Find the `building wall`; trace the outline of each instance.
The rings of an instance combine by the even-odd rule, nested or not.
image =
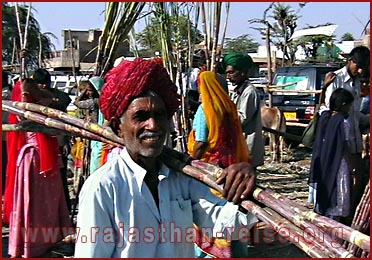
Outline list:
[[[96,59],[97,53],[97,47],[99,42],[99,38],[101,34],[101,30],[97,29],[92,29],[90,30],[63,30],[62,34],[64,45],[64,49],[53,53],[50,59],[46,60],[47,68],[54,70],[62,70],[67,73],[72,70],[73,65],[71,64],[75,63],[75,68],[79,68],[81,63],[86,67],[91,67],[94,71],[94,64]],[[128,42],[123,42],[118,45],[116,53],[114,56],[117,58],[121,56],[126,56],[131,55]],[[72,60],[72,56],[71,52],[75,53],[74,54],[74,62]],[[91,66],[88,64],[92,64]]]

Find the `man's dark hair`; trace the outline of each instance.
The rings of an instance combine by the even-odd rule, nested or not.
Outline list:
[[[358,46],[354,48],[353,48],[349,55],[349,59],[354,61],[357,65],[358,67],[363,68],[368,68],[370,64],[370,51],[368,47],[364,46]]]
[[[35,82],[39,84],[44,84],[48,86],[46,87],[50,87],[51,81],[51,76],[49,72],[47,70],[39,68],[35,70],[32,77]]]

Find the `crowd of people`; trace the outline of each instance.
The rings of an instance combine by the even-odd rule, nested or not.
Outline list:
[[[197,94],[191,104],[191,130],[188,134],[187,153],[191,157],[217,165],[224,170],[216,182],[223,187],[222,195],[203,184],[166,166],[160,159],[165,143],[174,148],[174,142],[169,142],[170,132],[174,132],[171,118],[180,107],[180,94],[159,59],[123,61],[107,73],[105,78],[93,77],[79,84],[79,95],[73,103],[77,107],[76,116],[83,120],[111,128],[114,133],[123,140],[125,147],[120,148],[79,137],[31,132],[9,132],[3,142],[7,152],[3,223],[9,225],[9,256],[14,257],[39,257],[60,240],[75,242],[75,257],[248,257],[247,244],[239,243],[239,232],[233,232],[242,228],[250,230],[259,219],[239,206],[240,202],[251,197],[257,178],[257,168],[264,163],[264,151],[259,94],[249,80],[253,62],[249,54],[229,53],[221,60],[221,74],[205,70],[201,62],[192,83],[193,87],[186,95]],[[309,176],[309,183],[315,193],[314,211],[349,225],[365,184],[366,169],[361,169],[362,131],[369,131],[369,111],[362,111],[362,88],[367,72],[369,85],[369,48],[360,46],[353,49],[344,68],[328,75],[324,88],[324,101],[318,126]],[[14,101],[31,102],[65,111],[71,100],[66,93],[50,88],[50,74],[44,69],[37,69],[31,78],[22,79],[13,86],[3,86],[3,97]],[[71,208],[67,183],[67,160],[70,156],[74,162],[74,191],[79,197],[77,224],[68,216]],[[10,113],[7,123],[16,124],[25,119]],[[54,230],[56,236],[46,242],[43,230]],[[25,231],[33,231],[33,237]],[[233,86],[227,89],[227,82]]]

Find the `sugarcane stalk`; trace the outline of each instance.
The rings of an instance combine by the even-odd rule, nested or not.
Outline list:
[[[105,21],[104,25],[103,30],[100,37],[99,38],[98,46],[96,60],[96,67],[94,73],[94,75],[98,75],[101,73],[102,69],[102,61],[104,57],[103,56],[103,49],[107,40],[107,38],[109,34],[109,30],[111,27],[116,15],[117,15],[118,6],[119,2],[109,2],[107,5],[105,15]]]
[[[162,156],[162,161],[169,167],[185,173],[190,176],[201,181],[217,191],[222,192],[222,187],[215,184],[215,180],[223,169],[217,169],[220,167],[214,167],[213,165],[197,160],[192,160],[186,155],[177,155],[176,152],[168,148],[164,148]],[[304,238],[304,233],[300,228],[289,222],[286,218],[280,217],[281,222],[285,221],[285,227],[289,228],[291,232],[290,241],[303,250],[312,257],[327,257],[331,256],[336,257],[354,257],[340,245],[338,250],[333,247],[337,244],[331,244],[331,239],[327,236],[328,241],[323,246],[316,238],[312,242],[315,246],[310,247],[306,240],[301,242],[298,238]],[[245,203],[245,200],[241,205],[266,223],[274,227],[277,232],[283,228],[283,225],[278,225],[278,221],[274,221],[262,212],[256,214],[252,211],[251,202]],[[191,167],[186,163],[191,163]],[[322,250],[323,250],[327,253],[323,254]]]
[[[114,55],[116,51],[118,44],[123,41],[124,37],[126,37],[136,21],[146,3],[144,2],[129,2],[127,3],[121,3],[121,7],[120,17],[115,19],[114,25],[110,31],[109,36],[105,45],[104,54],[103,54],[106,59],[104,63],[103,68],[100,75],[102,76],[112,67],[114,60]],[[105,53],[109,53],[108,57]]]
[[[280,203],[269,193],[259,187],[254,190],[253,197],[260,202],[273,209],[278,213],[294,223],[294,224],[302,229],[307,231],[311,231],[314,239],[320,243],[324,244],[335,257],[343,257],[347,256],[348,252],[341,244],[334,240],[334,238],[331,238],[329,234],[323,231],[318,227],[302,218],[299,214],[285,204],[284,203]]]
[[[2,124],[2,132],[16,131],[20,131],[20,127],[16,124]]]
[[[284,218],[271,208],[266,208],[263,210],[270,214],[271,218],[270,219],[270,224],[278,234],[284,233],[285,237],[288,231],[289,237],[288,241],[295,245],[303,251],[308,255],[313,258],[333,258],[337,257],[348,258],[355,258],[353,255],[346,251],[346,254],[341,256],[335,255],[332,251],[332,247],[325,247],[316,240],[308,241],[304,235],[304,231],[295,225],[285,218]],[[243,200],[242,205],[247,204]]]
[[[357,207],[351,227],[358,230],[361,230],[361,227],[363,223],[366,218],[367,214],[369,214],[370,200],[370,190],[369,181],[365,188],[363,195]]]
[[[359,204],[358,205],[352,222],[351,227],[359,231],[364,232],[368,229],[369,225],[370,201],[370,190],[369,181],[365,188],[364,192]],[[353,252],[358,257],[362,255],[363,251],[358,249],[354,244],[349,243],[345,243],[344,246],[349,252]]]
[[[318,227],[324,230],[331,229],[335,230],[340,229],[344,232],[336,232],[334,235],[338,238],[348,241],[369,252],[370,248],[370,237],[350,227],[345,225],[326,217],[320,215],[289,199],[284,196],[266,188],[264,192],[277,200],[277,202],[275,203],[282,202],[281,205],[285,206],[288,211],[292,211],[297,214],[296,218],[308,221],[314,224]],[[204,171],[210,173],[209,178],[216,180],[219,176],[222,170],[220,167],[207,163],[200,161],[189,161],[191,162],[183,161],[186,163],[190,163],[194,166],[204,170]],[[263,189],[256,188],[253,194],[258,194],[256,193]],[[266,202],[266,197],[262,201]],[[274,207],[276,205],[270,205]],[[180,157],[181,159],[185,157]]]
[[[277,193],[270,189],[266,188],[265,191],[271,193],[277,200],[290,207],[304,219],[325,230],[330,229],[332,230],[341,229],[343,233],[337,232],[334,234],[339,238],[347,241],[351,243],[356,245],[364,250],[370,251],[370,237],[350,227],[331,219],[324,216],[320,215],[293,201],[280,194]]]
[[[209,48],[209,31],[208,31],[206,18],[205,3],[203,2],[201,2],[201,12],[202,26],[204,33],[204,39],[205,47],[204,52],[205,50],[206,65],[208,69],[210,69]]]
[[[298,247],[307,254],[312,257],[317,258],[324,258],[329,257],[327,253],[319,249],[314,245],[310,245],[306,243],[300,239],[301,235],[301,231],[299,231],[297,227],[290,223],[286,220],[275,213],[266,211],[256,204],[254,202],[246,200],[241,203],[241,206],[250,212],[262,221],[273,228],[277,232],[280,234],[280,231],[287,230],[289,231],[289,236],[281,236],[285,239],[292,243]]]
[[[5,132],[15,131],[26,132],[40,132],[46,134],[52,135],[56,135],[61,134],[61,130],[54,128],[42,125],[28,120],[24,120],[17,124],[2,124],[2,131]],[[62,130],[64,135],[71,135],[71,132],[66,131]]]
[[[120,145],[112,141],[103,137],[97,135],[84,129],[74,126],[46,116],[30,111],[25,111],[2,103],[2,110],[7,112],[12,113],[25,118],[31,120],[40,124],[66,131],[70,132],[77,135],[87,137],[87,138],[108,143],[115,146]]]
[[[72,71],[76,86],[78,84],[76,76],[75,62],[75,58],[74,53],[75,53],[75,49],[73,45],[71,33],[71,31],[69,28],[68,33],[70,44],[70,48],[69,48],[71,52],[72,66]]]
[[[227,2],[226,5],[226,18],[224,26],[223,34],[221,39],[220,50],[221,50],[220,55],[222,51],[224,46],[224,42],[226,34],[228,22],[230,7],[230,2]]]
[[[220,28],[221,12],[221,8],[222,4],[221,2],[217,2],[213,4],[215,5],[214,12],[214,24],[213,28],[214,28],[213,32],[212,51],[211,62],[211,66],[210,70],[216,72],[217,72],[216,60],[218,45],[218,40]]]
[[[24,102],[18,102],[3,100],[2,102],[3,106],[5,105],[27,110],[42,114],[48,117],[61,119],[63,121],[67,123],[82,129],[87,129],[88,131],[113,141],[122,145],[123,143],[122,139],[115,135],[110,128],[106,127],[90,122],[85,121],[71,115],[62,111],[48,107],[42,106],[37,104]]]
[[[20,50],[22,53],[23,49],[23,45],[24,47],[23,40],[23,34],[21,28],[20,16],[19,13],[18,4],[16,1],[15,6],[15,10],[17,25],[19,35],[20,43]],[[25,65],[24,54],[23,56],[21,52],[21,77],[22,79],[25,78]]]

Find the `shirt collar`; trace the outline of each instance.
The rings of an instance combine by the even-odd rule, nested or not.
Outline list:
[[[144,168],[137,164],[131,157],[128,152],[126,148],[123,148],[123,149],[120,154],[120,157],[122,157],[129,168],[130,168],[132,176],[135,178],[139,186],[140,188],[144,182],[144,178],[147,172]],[[165,178],[169,177],[170,171],[170,170],[165,164],[161,162],[161,167],[158,174],[159,181],[160,181]]]
[[[348,66],[345,66],[341,69],[342,73],[343,75],[344,73],[344,83],[346,83],[350,81],[353,81],[353,79],[349,74],[347,70]]]
[[[239,95],[242,93],[248,84],[249,81],[247,80],[245,80],[241,85],[236,87],[234,90],[234,92],[235,92]]]

